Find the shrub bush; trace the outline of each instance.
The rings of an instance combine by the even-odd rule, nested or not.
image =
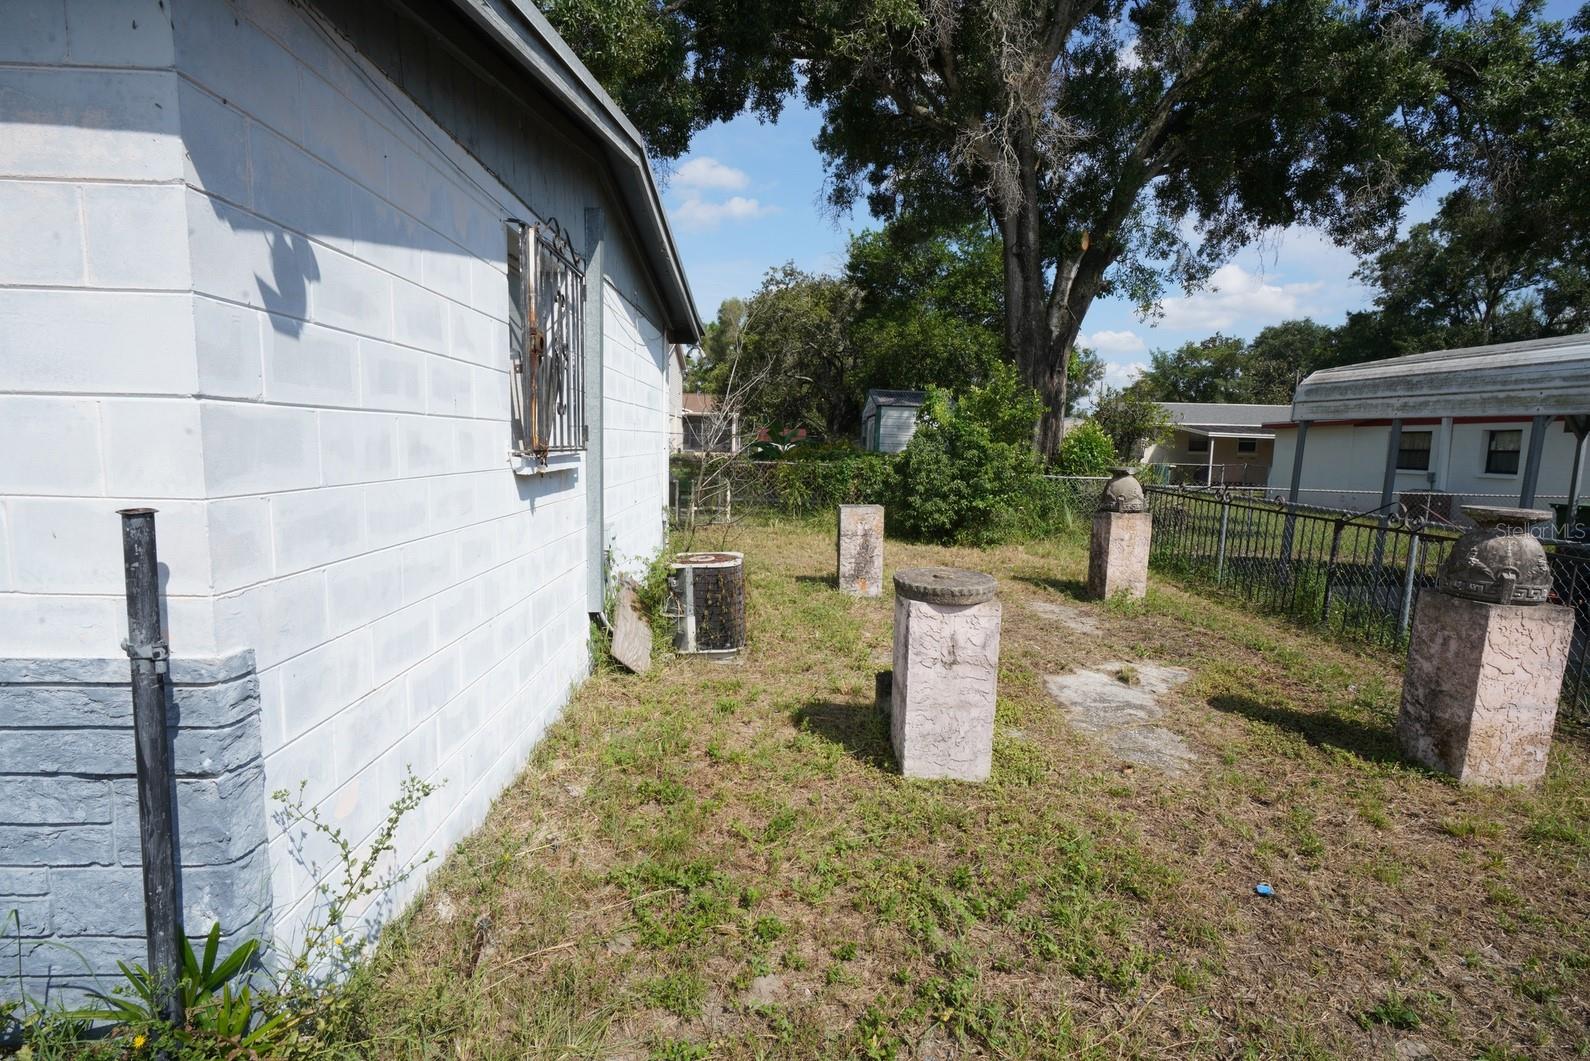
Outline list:
[[[969,388],[955,398],[936,388],[928,392],[914,436],[895,466],[895,495],[890,510],[891,522],[905,535],[932,542],[977,545],[993,544],[1046,531],[1059,514],[1059,496],[1046,479],[1032,448],[1033,427],[1042,409],[1039,395],[1019,382],[1013,367],[1001,363],[985,386]]]
[[[1100,426],[1091,419],[1084,421],[1066,433],[1059,450],[1057,465],[1059,474],[1073,476],[1104,476],[1116,462],[1116,454],[1110,438]]]
[[[773,501],[779,509],[791,515],[806,515],[831,509],[840,504],[887,504],[892,491],[893,473],[893,457],[883,454],[861,453],[851,450],[848,454],[821,458],[781,460],[771,465]]]

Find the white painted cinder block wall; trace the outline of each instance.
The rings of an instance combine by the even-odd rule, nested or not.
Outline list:
[[[604,365],[604,511],[605,537],[615,571],[636,575],[664,544],[669,442],[668,377],[671,359],[662,332],[631,302],[611,285],[605,285],[603,326],[606,357]]]
[[[507,309],[503,217],[558,216],[575,232],[586,206],[613,210],[579,160],[546,163],[546,202],[522,203],[388,81],[286,0],[180,0],[130,4],[32,0],[7,7],[0,42],[0,243],[29,250],[0,256],[0,656],[114,656],[125,627],[116,507],[156,505],[175,655],[207,655],[252,647],[258,665],[269,785],[298,788],[353,838],[369,835],[408,769],[446,784],[404,829],[402,857],[444,849],[477,824],[587,669],[585,465],[527,480],[508,471]],[[610,224],[604,298],[606,544],[632,566],[660,546],[666,482],[667,355],[634,250]],[[305,916],[330,853],[311,848],[306,867],[281,835],[272,844],[277,930],[289,933]]]
[[[190,268],[184,235],[181,143],[171,30],[156,0],[114,4],[17,1],[0,8],[0,437],[0,655],[114,656],[126,631],[117,507],[149,502],[159,506],[171,634],[201,656],[213,650],[204,476],[200,461],[198,409],[189,398],[196,386]]]

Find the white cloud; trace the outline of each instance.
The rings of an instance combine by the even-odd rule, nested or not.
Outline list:
[[[710,156],[698,156],[690,159],[679,166],[673,175],[673,183],[680,187],[693,189],[735,191],[748,187],[749,177],[745,172],[722,163]]]
[[[1089,335],[1078,336],[1078,345],[1092,349],[1102,354],[1125,354],[1145,350],[1147,344],[1131,330],[1101,330]]]
[[[1143,362],[1135,361],[1121,363],[1117,362],[1107,362],[1105,368],[1104,383],[1113,388],[1124,388],[1134,382],[1149,366]]]
[[[692,195],[673,209],[673,216],[684,227],[699,229],[713,228],[725,221],[736,222],[750,220],[778,212],[777,207],[760,203],[756,198],[733,196],[721,202],[709,202]]]
[[[1117,53],[1117,60],[1123,70],[1135,70],[1142,66],[1142,60],[1139,50],[1139,41],[1138,37],[1132,37]]]
[[[1241,322],[1265,325],[1307,315],[1311,311],[1304,298],[1319,291],[1324,285],[1320,282],[1274,284],[1234,263],[1229,263],[1216,270],[1206,288],[1186,297],[1164,303],[1161,327],[1190,331],[1210,331],[1231,328]]]

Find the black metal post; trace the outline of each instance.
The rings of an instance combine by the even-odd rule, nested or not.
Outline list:
[[[1298,432],[1294,450],[1288,498],[1289,503],[1284,527],[1281,554],[1281,568],[1283,572],[1289,568],[1292,549],[1295,524],[1295,507],[1299,500],[1302,477],[1303,459],[1310,421],[1301,419],[1297,424]]]
[[[1383,562],[1387,529],[1389,524],[1390,508],[1395,498],[1396,474],[1400,451],[1402,428],[1402,418],[1392,418],[1390,426],[1385,466],[1383,470],[1383,478],[1378,519],[1378,530],[1375,541],[1373,568],[1378,570]]]
[[[166,712],[169,650],[161,628],[154,509],[121,509],[129,634],[124,646],[130,660],[148,968],[164,1018],[176,1025],[184,1019],[176,989],[181,970],[179,944],[180,923],[174,841],[173,770]]]
[[[1538,415],[1533,417],[1521,486],[1519,501],[1519,508],[1531,508],[1535,504],[1541,459],[1546,432],[1554,418],[1550,416]]]
[[[1590,437],[1590,415],[1575,415],[1566,418],[1567,424],[1575,439],[1564,521],[1559,537],[1572,541],[1582,541],[1577,514],[1580,496],[1580,482],[1587,441]]]

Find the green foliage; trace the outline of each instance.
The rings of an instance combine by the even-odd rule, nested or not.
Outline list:
[[[1116,462],[1116,454],[1110,438],[1094,420],[1088,419],[1069,430],[1063,440],[1059,453],[1057,468],[1060,474],[1071,476],[1098,476],[1106,474]]]
[[[831,438],[848,438],[858,429],[864,392],[862,375],[866,357],[853,328],[860,292],[843,278],[805,272],[791,263],[771,270],[747,305],[734,373],[739,386],[745,387],[742,425],[778,429],[804,428]],[[730,367],[722,364],[714,370],[726,381]]]
[[[1255,401],[1247,374],[1247,346],[1242,340],[1218,334],[1203,340],[1187,342],[1174,350],[1154,350],[1151,355],[1151,365],[1142,375],[1134,390],[1159,401],[1200,402],[1240,402]]]
[[[688,391],[704,391],[715,394],[722,394],[727,384],[728,368],[733,362],[735,352],[742,338],[748,310],[746,302],[738,298],[728,298],[720,304],[716,319],[708,324],[700,343],[699,352],[687,362],[684,389]]]
[[[362,852],[316,808],[282,790],[273,795],[284,807],[274,818],[285,834],[299,828],[294,849],[301,849],[307,832],[316,833],[338,853],[342,880],[320,885],[321,904],[312,915],[296,951],[268,967],[262,966],[260,940],[246,940],[224,957],[220,953],[222,925],[212,924],[199,953],[184,935],[178,981],[168,987],[141,966],[118,962],[122,980],[110,993],[92,992],[93,1004],[76,1010],[47,1009],[26,998],[0,1006],[0,1031],[20,1030],[22,1041],[17,1057],[40,1061],[57,1057],[78,1059],[169,1056],[187,1061],[217,1061],[316,1058],[325,1057],[324,1040],[345,1035],[353,1018],[350,998],[334,976],[354,969],[363,957],[364,942],[345,923],[353,906],[402,884],[425,861],[391,868],[399,826],[437,786],[408,773],[383,822]],[[160,1002],[170,990],[182,1016],[175,1024],[165,1021]]]
[[[232,1056],[243,1051],[268,1052],[289,1045],[301,1016],[281,1011],[269,1012],[248,984],[236,982],[251,971],[260,945],[257,940],[248,940],[223,959],[219,956],[221,925],[213,924],[206,938],[201,960],[185,935],[182,939],[181,974],[172,989],[184,1021],[175,1027],[165,1026],[161,1009],[161,984],[143,967],[117,962],[124,981],[111,993],[93,993],[97,1004],[66,1014],[70,1018],[115,1024],[138,1030],[157,1049],[178,1049],[186,1056]]]
[[[1065,413],[1068,417],[1073,414],[1078,403],[1087,398],[1102,381],[1107,368],[1101,356],[1091,348],[1079,347],[1073,350],[1067,364],[1067,384],[1065,406]]]
[[[890,455],[857,452],[846,446],[842,456],[824,458],[802,454],[799,458],[780,461],[771,466],[774,504],[781,510],[791,515],[801,516],[828,511],[841,504],[886,504],[895,488],[894,456]]]
[[[1110,439],[1115,453],[1122,463],[1132,464],[1139,460],[1145,447],[1161,442],[1170,436],[1172,425],[1169,415],[1161,405],[1137,387],[1120,390],[1107,389],[1096,404],[1092,419]]]
[[[776,33],[783,25],[782,11],[774,7],[762,8],[711,0],[664,4],[648,0],[539,0],[536,4],[644,136],[651,154],[659,158],[676,158],[686,153],[693,133],[750,109],[766,119],[777,119],[784,99],[797,87],[789,57],[776,44]]]
[[[687,385],[722,395],[736,382],[754,381],[745,398],[745,426],[782,431],[805,428],[832,441],[854,438],[867,391],[872,388],[919,388],[934,384],[955,389],[985,381],[1001,355],[1003,306],[999,245],[983,225],[938,227],[901,221],[854,237],[841,275],[813,274],[788,265],[770,271],[751,300],[726,299],[689,367]],[[773,447],[754,446],[758,459]]]
[[[861,295],[854,324],[857,344],[866,354],[861,393],[870,388],[921,389],[933,384],[954,390],[985,382],[1002,353],[1003,299],[1000,243],[984,224],[938,226],[922,219],[902,218],[851,239],[844,274]]]
[[[1031,447],[1032,426],[1042,406],[1036,393],[1020,384],[1012,367],[999,365],[986,386],[968,388],[956,397],[936,388],[930,389],[915,434],[896,464],[897,493],[889,514],[892,521],[908,536],[932,542],[985,545],[1040,532],[1054,516],[1054,498]]]

